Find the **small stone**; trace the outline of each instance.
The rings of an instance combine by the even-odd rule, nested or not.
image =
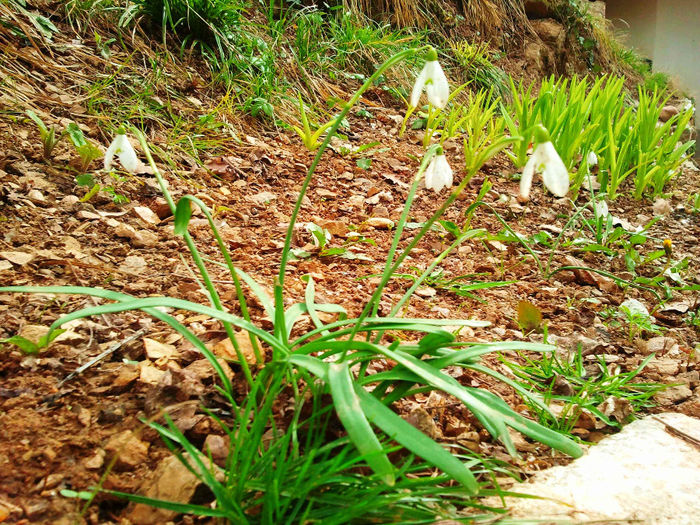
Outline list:
[[[4,251],[0,253],[0,257],[5,259],[18,266],[23,266],[29,263],[34,260],[36,254],[17,251]]]
[[[127,470],[133,469],[147,460],[148,454],[149,444],[138,439],[132,431],[127,430],[111,437],[105,446],[105,451],[112,456],[116,455],[116,460],[115,467]]]
[[[680,369],[680,363],[673,359],[663,358],[665,359],[653,359],[647,363],[644,372],[650,372],[659,374],[665,376],[669,376],[677,374]]]
[[[235,334],[235,335],[239,348],[248,364],[256,364],[257,361],[254,349],[247,334],[239,332]],[[238,355],[231,340],[227,338],[214,345],[212,350],[217,356],[234,361],[239,361]],[[261,356],[264,361],[265,358],[264,349],[260,348]]]
[[[134,213],[140,218],[146,222],[150,224],[155,225],[159,223],[160,219],[156,213],[148,207],[144,206],[137,206],[133,208]]]
[[[675,339],[669,337],[659,336],[639,343],[638,348],[643,355],[648,355],[654,353],[657,357],[661,355],[677,355],[679,352],[679,346]]]
[[[669,406],[684,401],[692,396],[692,392],[688,386],[684,385],[677,385],[669,388],[658,393],[654,396],[654,400],[662,406]]]
[[[143,340],[145,352],[148,358],[155,360],[163,358],[172,359],[177,357],[178,353],[176,347],[169,344],[165,344],[150,338],[144,338]]]
[[[106,454],[103,449],[98,449],[93,456],[83,461],[83,464],[87,470],[96,470],[101,468],[104,464],[104,459]]]
[[[200,482],[197,476],[192,472],[175,456],[169,456],[161,462],[151,476],[141,486],[140,493],[146,497],[181,503],[188,503],[194,494],[196,489]],[[176,516],[177,512],[164,509],[160,509],[142,504],[132,505],[127,516],[131,523],[142,525],[159,525],[169,522]]]
[[[226,436],[211,434],[206,437],[203,448],[203,452],[207,456],[210,454],[215,463],[221,467],[225,466],[230,448],[230,439]]]
[[[395,223],[391,219],[379,217],[370,217],[366,222],[367,225],[373,227],[377,229],[393,229]]]
[[[653,208],[653,212],[655,216],[660,216],[669,214],[672,210],[672,207],[670,203],[667,199],[659,198],[654,202]]]
[[[668,105],[663,107],[660,113],[659,121],[665,123],[673,117],[679,114],[679,109],[674,106]]]

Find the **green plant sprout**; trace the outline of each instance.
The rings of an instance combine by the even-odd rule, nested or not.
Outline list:
[[[71,122],[66,129],[66,132],[69,137],[81,159],[80,172],[85,173],[88,169],[91,163],[95,160],[103,157],[103,153],[97,146],[86,140],[78,125],[73,122]]]
[[[312,131],[309,122],[304,103],[301,94],[298,94],[300,118],[301,118],[302,128],[292,124],[291,127],[301,138],[305,147],[311,151],[317,150],[321,144],[319,140],[321,136],[329,130],[333,126],[336,121],[336,117],[321,125],[314,131]]]
[[[26,110],[26,115],[38,126],[43,147],[42,155],[45,160],[49,159],[53,150],[57,143],[61,140],[63,133],[57,134],[57,129],[54,125],[48,128],[40,117],[32,110]]]

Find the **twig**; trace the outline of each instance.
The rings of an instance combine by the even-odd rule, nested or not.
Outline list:
[[[90,367],[99,362],[126,344],[146,334],[148,330],[146,328],[142,328],[127,338],[113,345],[103,352],[71,373],[58,383],[57,387],[60,388],[63,384],[81,373]]]
[[[690,435],[682,431],[657,417],[653,417],[654,420],[661,423],[665,426],[665,430],[670,434],[674,436],[684,440],[697,447],[700,448],[700,439]]]

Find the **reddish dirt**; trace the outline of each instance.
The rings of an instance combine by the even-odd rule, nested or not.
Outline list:
[[[199,406],[219,407],[208,370],[193,364],[201,356],[165,326],[139,313],[111,314],[75,323],[65,337],[37,356],[27,356],[8,344],[0,352],[0,504],[11,511],[9,523],[123,523],[125,502],[101,498],[80,518],[80,505],[58,493],[61,489],[85,490],[99,482],[116,451],[123,452],[105,482],[105,487],[136,493],[144,479],[169,454],[157,436],[140,422],[169,408],[192,441],[201,446],[207,436],[222,432]],[[101,287],[140,296],[165,295],[201,302],[206,300],[192,276],[183,241],[176,236],[152,176],[142,174],[117,183],[117,190],[131,201],[118,207],[102,194],[83,204],[77,200],[86,190],[75,185],[69,148],[62,142],[48,164],[41,157],[39,136],[33,124],[20,118],[28,102],[19,92],[7,89],[0,93],[5,107],[0,115],[0,251],[32,254],[28,261],[5,264],[0,273],[0,285],[68,285]],[[354,147],[378,140],[386,151],[374,154],[370,170],[358,168],[355,156],[329,151],[321,162],[298,220],[327,227],[334,235],[330,246],[341,247],[354,230],[372,242],[350,246],[369,261],[314,256],[291,263],[286,285],[289,301],[303,299],[305,274],[314,276],[318,302],[340,303],[351,315],[358,314],[377,280],[366,276],[380,273],[392,232],[366,225],[370,216],[398,220],[417,165],[413,156],[421,152],[417,132],[397,139],[401,109],[380,107],[380,92],[365,97],[373,119],[352,118],[349,141]],[[545,281],[519,243],[469,241],[443,262],[444,276],[478,275],[477,280],[515,280],[510,286],[476,292],[479,301],[437,288],[413,297],[403,313],[412,317],[472,318],[491,322],[491,327],[462,331],[464,340],[542,340],[541,334],[523,335],[517,321],[518,301],[528,300],[540,308],[551,335],[562,337],[561,347],[581,335],[596,341],[589,360],[597,353],[626,372],[635,368],[643,358],[646,334],[629,341],[626,323],[618,327],[606,323],[601,313],[631,297],[644,301],[650,308],[658,304],[652,294],[564,271]],[[237,266],[271,289],[294,200],[312,157],[293,136],[268,132],[225,147],[230,153],[206,161],[208,169],[188,168],[175,158],[187,177],[179,177],[162,164],[173,195],[196,194],[212,209]],[[573,210],[569,201],[552,199],[538,184],[529,203],[518,205],[512,166],[500,157],[482,169],[444,218],[459,224],[486,175],[495,185],[486,198],[517,232],[527,235],[563,227]],[[687,312],[658,311],[655,320],[679,346],[642,379],[687,385],[692,394],[662,408],[700,416],[698,368],[694,355],[699,331],[688,323],[689,312],[698,311],[697,291],[676,292],[687,304]],[[690,258],[683,279],[697,285],[699,217],[685,207],[687,195],[700,190],[699,173],[687,167],[670,188],[670,211],[655,223],[643,252],[661,249],[663,239],[672,239],[674,259]],[[82,297],[1,293],[0,298],[0,339],[27,331],[27,325],[47,326],[61,315],[102,301]],[[447,441],[468,434],[467,446],[506,460],[503,448],[491,442],[467,411],[448,398],[434,395],[415,400],[431,416],[424,429]],[[554,254],[553,267],[561,266],[573,254],[589,266],[627,277],[623,258],[569,251]],[[525,474],[566,460],[524,440],[517,444],[525,456],[514,463]],[[654,217],[653,202],[622,198],[609,205],[613,214],[637,225]],[[414,251],[404,269],[424,268],[451,240],[434,232]],[[198,315],[177,311],[178,319],[212,345],[224,337],[220,324]],[[458,376],[462,383],[490,389],[521,410],[527,410],[511,389],[473,373]],[[189,229],[203,254],[218,260],[216,247],[203,216],[195,214]],[[419,189],[411,220],[423,222],[445,196]],[[93,140],[105,143],[89,114],[73,113],[75,100],[67,100],[54,115],[79,120]],[[144,335],[122,346],[103,361],[59,386],[61,380],[91,359],[142,329]],[[238,313],[230,278],[221,268],[209,265],[226,305]],[[471,226],[497,234],[503,226],[483,207],[476,214]],[[173,346],[177,355],[148,359],[145,338]],[[410,282],[395,279],[386,290],[384,305],[397,301]],[[125,453],[113,437],[134,431],[138,443]],[[311,237],[300,229],[293,247],[312,250]],[[68,94],[69,80],[54,75],[49,82]],[[459,148],[448,149],[451,164],[457,169],[462,159]],[[407,404],[398,408],[418,422],[421,412]],[[253,302],[252,315],[265,327],[262,308]],[[148,139],[163,147],[162,135],[152,129]],[[602,437],[580,427],[579,435],[592,440]],[[215,99],[200,93],[206,108],[216,104]],[[24,47],[21,51],[36,60],[35,49]],[[504,372],[495,356],[485,360]],[[47,101],[42,107],[50,113],[55,102]],[[235,381],[242,381],[240,371],[234,366]],[[43,105],[35,95],[30,104]],[[542,248],[544,262],[550,252]]]

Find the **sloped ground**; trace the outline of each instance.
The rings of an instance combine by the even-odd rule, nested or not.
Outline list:
[[[197,446],[215,443],[221,429],[199,408],[223,406],[213,390],[211,370],[187,344],[162,325],[134,312],[79,321],[41,356],[26,356],[6,344],[0,355],[0,506],[18,523],[72,523],[80,506],[58,494],[61,489],[82,490],[97,483],[117,452],[121,452],[103,486],[132,493],[168,454],[153,431],[143,429],[139,417],[156,417],[165,408]],[[13,76],[2,88],[0,130],[0,230],[0,285],[66,285],[99,286],[140,296],[160,294],[202,302],[206,300],[191,274],[183,243],[173,235],[172,221],[150,175],[143,174],[114,183],[116,191],[131,201],[118,207],[104,193],[82,204],[85,188],[75,186],[75,156],[64,139],[49,162],[42,160],[40,139],[34,125],[22,117],[25,108],[43,111],[48,123],[76,119],[90,139],[107,145],[83,80],[112,66],[99,59],[86,69],[84,56],[99,56],[91,42],[74,47],[58,39],[52,58],[47,49],[16,45],[3,48],[3,61]],[[442,264],[445,278],[468,275],[476,281],[516,281],[508,286],[475,292],[479,300],[434,286],[419,291],[404,311],[407,316],[490,320],[488,328],[461,331],[464,340],[541,340],[541,334],[523,335],[517,321],[518,301],[529,300],[541,310],[551,337],[565,352],[581,342],[587,365],[602,355],[609,366],[632,371],[651,350],[657,354],[640,378],[683,385],[659,396],[666,409],[700,416],[700,395],[695,349],[699,332],[689,324],[689,313],[697,312],[697,291],[675,292],[673,308],[656,311],[656,323],[666,329],[661,340],[646,332],[630,341],[628,326],[611,324],[605,314],[627,298],[638,298],[652,310],[659,301],[650,293],[620,286],[589,273],[562,271],[545,281],[520,243],[468,241]],[[370,295],[391,239],[391,232],[368,218],[398,219],[417,165],[414,156],[420,154],[419,131],[397,139],[402,113],[378,92],[368,92],[362,105],[374,118],[352,117],[348,144],[339,144],[323,158],[299,219],[326,227],[333,235],[331,247],[345,246],[356,258],[314,255],[290,264],[289,294],[303,298],[303,275],[310,274],[317,283],[318,301],[337,303],[356,315]],[[176,149],[172,156],[179,173],[162,164],[174,195],[196,194],[212,208],[237,265],[271,289],[290,212],[311,157],[295,137],[242,127],[241,142],[216,134],[221,156],[205,158],[205,170]],[[668,204],[620,199],[610,205],[610,212],[637,227],[663,211],[642,251],[660,250],[664,238],[673,240],[673,260],[690,259],[682,279],[696,285],[700,220],[687,206],[687,195],[700,189],[698,173],[690,163],[676,180]],[[521,460],[510,459],[465,409],[451,399],[434,394],[396,408],[431,435],[513,463],[524,475],[568,460],[538,445],[520,439]],[[554,199],[537,186],[529,203],[517,204],[512,165],[498,158],[479,173],[445,218],[459,224],[486,175],[495,185],[485,198],[521,235],[561,231],[573,211],[570,201]],[[60,315],[93,303],[87,298],[2,294],[0,298],[0,338],[22,333],[31,338]],[[163,94],[182,117],[206,112],[220,103],[216,90],[192,90],[191,83],[171,77]],[[569,250],[555,253],[552,268],[571,263],[571,255],[589,266],[629,278],[622,255],[611,257]],[[435,231],[415,251],[404,269],[423,268],[452,241]],[[124,503],[102,498],[85,513],[88,523],[119,523],[124,516]],[[213,346],[225,337],[219,323],[183,312],[180,321]],[[511,390],[484,377],[457,371],[461,383],[492,389],[525,414],[528,409]],[[195,215],[190,229],[202,252],[216,259],[216,250],[204,219]],[[582,417],[572,433],[594,442],[615,430]],[[434,193],[421,189],[414,205],[413,221],[424,221],[440,202]],[[137,333],[137,339],[123,344],[101,362],[61,384],[66,376],[105,350]],[[477,212],[471,226],[496,234],[503,227],[484,207]],[[167,151],[168,123],[148,122],[149,140]],[[236,312],[235,293],[227,275],[212,266],[227,304]],[[395,302],[411,282],[397,279],[391,283],[385,299]],[[343,154],[343,148],[377,142],[375,153]],[[313,252],[310,236],[301,229],[294,245]],[[666,258],[638,270],[651,276],[663,271]],[[447,148],[453,168],[461,165],[459,147]],[[192,67],[178,66],[190,79],[201,76]],[[253,316],[265,324],[261,305],[253,305]],[[357,167],[357,158],[372,158],[370,169]],[[489,358],[496,370],[509,370],[494,358]],[[367,242],[350,242],[357,231]],[[136,439],[122,446],[131,431]],[[543,262],[550,252],[540,247]]]

